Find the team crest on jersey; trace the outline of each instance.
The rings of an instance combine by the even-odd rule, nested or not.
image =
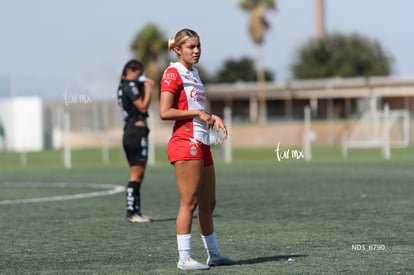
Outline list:
[[[190,149],[190,155],[192,156],[196,156],[198,153],[197,147],[193,145]]]
[[[191,129],[192,128],[188,125],[185,126],[185,131],[190,131]]]

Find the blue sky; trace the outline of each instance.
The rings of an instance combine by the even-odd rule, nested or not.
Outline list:
[[[85,93],[94,98],[112,98],[118,81],[117,74],[128,59],[132,56],[127,48],[136,33],[149,23],[156,23],[166,36],[172,36],[181,28],[188,27],[197,31],[201,36],[203,52],[200,64],[211,73],[217,71],[225,60],[232,58],[236,59],[246,56],[253,58],[256,56],[256,49],[247,32],[248,15],[237,7],[239,0],[216,0],[202,1],[178,0],[174,1],[158,0],[145,1],[129,0],[112,1],[106,0],[73,0],[69,1],[47,0],[0,0],[0,95],[7,95],[5,80],[12,77],[16,95],[39,95],[46,98],[63,99],[63,95],[67,89],[77,93]],[[414,1],[406,0],[389,1],[367,0],[325,0],[327,32],[338,31],[345,33],[358,32],[370,38],[378,40],[395,59],[393,75],[405,77],[414,77],[414,60],[411,56],[414,43],[414,37],[409,29],[411,25],[411,13],[414,9]],[[264,47],[265,67],[273,72],[278,82],[282,82],[290,78],[290,67],[293,62],[297,48],[313,36],[313,0],[278,0],[278,12],[268,12],[267,17],[273,27],[267,34]]]

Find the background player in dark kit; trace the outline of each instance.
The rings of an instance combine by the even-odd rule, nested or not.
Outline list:
[[[130,168],[130,176],[126,193],[126,221],[134,223],[151,222],[150,218],[142,214],[141,209],[141,198],[140,189],[144,176],[148,154],[148,139],[149,129],[147,126],[148,109],[150,104],[154,81],[143,76],[143,65],[138,61],[133,59],[127,62],[123,68],[121,80],[118,89],[118,103],[121,108],[124,115],[124,123],[123,146]]]

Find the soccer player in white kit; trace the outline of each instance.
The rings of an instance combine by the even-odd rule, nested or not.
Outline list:
[[[201,47],[199,35],[195,31],[188,29],[184,29],[177,32],[176,36],[169,41],[169,49],[175,51],[178,57],[177,62],[172,63],[164,72],[160,85],[161,92],[160,99],[160,117],[164,120],[174,120],[173,133],[168,144],[168,159],[174,166],[177,185],[180,196],[180,205],[176,221],[176,229],[179,258],[177,269],[207,269],[211,266],[236,264],[236,261],[222,256],[219,250],[213,223],[213,213],[216,201],[215,190],[215,175],[214,164],[210,149],[209,128],[213,127],[224,132],[224,139],[227,135],[227,129],[220,116],[205,112],[205,102],[206,94],[197,70],[192,65],[198,63],[201,53]],[[193,214],[198,205],[198,225],[203,243],[208,255],[206,265],[191,258],[191,245],[192,241],[191,230]]]

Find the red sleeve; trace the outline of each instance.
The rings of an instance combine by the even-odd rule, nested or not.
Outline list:
[[[182,84],[182,80],[176,68],[170,67],[164,71],[164,72],[160,82],[160,88],[161,92],[166,91],[176,94],[181,90]]]

